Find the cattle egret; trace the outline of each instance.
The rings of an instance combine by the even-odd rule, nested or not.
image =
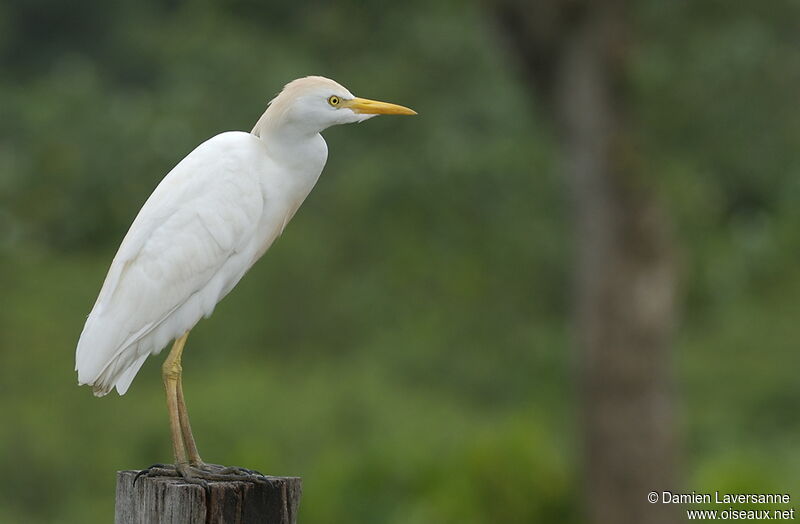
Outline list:
[[[360,122],[381,114],[413,115],[417,113],[403,106],[359,98],[331,79],[315,76],[292,80],[271,102],[250,133],[232,131],[218,134],[198,146],[166,175],[142,207],[116,253],[95,304],[88,317],[76,348],[76,367],[79,385],[91,385],[95,396],[103,396],[115,387],[122,396],[149,355],[158,354],[169,341],[175,341],[161,369],[166,392],[175,464],[170,470],[188,479],[211,479],[250,471],[205,464],[198,454],[184,400],[181,381],[181,357],[189,332],[201,318],[210,316],[216,306],[279,236],[315,184],[327,160],[327,144],[319,133],[333,125]]]

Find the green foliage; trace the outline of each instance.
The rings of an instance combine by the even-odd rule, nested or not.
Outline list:
[[[242,0],[219,2],[108,2],[37,0],[0,3],[0,291],[0,414],[0,522],[107,522],[113,509],[113,471],[169,460],[170,446],[156,357],[147,362],[128,395],[97,400],[74,384],[73,348],[115,249],[145,197],[172,166],[201,141],[225,129],[249,130],[271,97],[288,80],[306,74],[330,75],[360,95],[400,102],[420,111],[416,119],[379,119],[326,132],[331,158],[319,184],[278,243],[190,338],[184,365],[187,395],[201,451],[207,459],[306,478],[301,522],[579,522],[581,488],[569,327],[571,241],[563,184],[555,168],[552,136],[481,5],[455,2],[268,3]],[[685,307],[676,345],[689,489],[797,489],[796,350],[800,210],[800,118],[795,92],[800,74],[794,44],[797,7],[789,1],[773,2],[771,11],[719,2],[664,3],[639,3],[631,75],[639,138],[649,179],[664,195],[682,255]],[[51,489],[32,490],[46,478]]]

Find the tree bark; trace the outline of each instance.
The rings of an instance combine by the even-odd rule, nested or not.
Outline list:
[[[136,480],[137,471],[119,471],[117,477],[115,524],[225,524],[229,523],[244,524],[295,524],[302,490],[302,480],[296,477],[267,477],[258,481],[209,482],[207,486],[187,483],[180,478],[143,476]]]
[[[670,344],[674,313],[675,267],[668,221],[648,183],[630,135],[629,98],[626,90],[627,42],[627,4],[623,0],[598,2],[571,0],[545,0],[534,2],[505,0],[495,5],[495,14],[532,92],[539,94],[559,132],[572,206],[576,241],[575,296],[575,321],[582,413],[586,511],[589,523],[600,524],[647,523],[662,524],[678,521],[670,505],[648,503],[648,492],[674,489],[675,442],[673,428]]]

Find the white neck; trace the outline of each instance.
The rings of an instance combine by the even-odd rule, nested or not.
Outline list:
[[[280,118],[284,115],[274,115],[268,110],[259,120],[251,132],[263,141],[270,157],[277,163],[316,180],[323,168],[327,159],[327,146],[320,133],[316,132],[285,118]]]

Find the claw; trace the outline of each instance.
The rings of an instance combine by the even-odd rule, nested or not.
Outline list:
[[[230,467],[214,464],[196,464],[189,467],[189,474],[193,477],[200,478],[212,481],[233,481],[256,482],[262,482],[267,479],[261,474],[247,468],[235,467]]]
[[[227,475],[253,476],[257,476],[264,477],[264,475],[258,471],[240,467],[232,466],[234,467],[224,467],[217,472],[218,474]]]
[[[177,476],[177,469],[175,465],[169,464],[156,463],[138,472],[134,478],[133,485],[134,487],[137,480],[142,476],[148,477],[155,476]]]
[[[239,467],[227,467],[222,465],[201,463],[195,464],[180,464],[176,465],[159,463],[142,470],[136,474],[133,484],[141,477],[171,477],[180,478],[187,483],[201,485],[208,490],[208,482],[229,482],[233,481],[250,482],[266,482],[266,476],[255,470]]]

